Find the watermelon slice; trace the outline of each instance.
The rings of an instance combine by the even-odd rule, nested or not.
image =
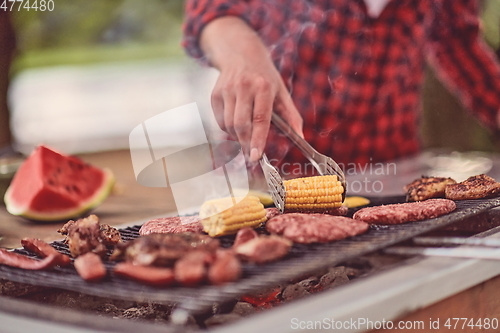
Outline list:
[[[7,209],[11,214],[25,217],[29,219],[41,221],[58,221],[78,217],[103,202],[109,194],[114,183],[114,177],[110,170],[96,168],[73,156],[64,155],[44,146],[38,146],[20,167],[13,179],[4,197]]]

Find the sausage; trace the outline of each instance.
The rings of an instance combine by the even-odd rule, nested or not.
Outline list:
[[[238,256],[248,261],[260,264],[277,260],[288,254],[292,245],[292,242],[282,237],[274,235],[268,236],[263,235],[236,246],[235,251]]]
[[[216,258],[214,262],[209,269],[208,276],[210,283],[217,285],[225,284],[226,283],[236,281],[241,277],[242,271],[241,264],[239,260],[235,255],[233,251],[229,250],[223,250],[221,249],[216,251]]]
[[[178,260],[177,260],[175,264],[174,269],[175,280],[182,285],[187,286],[195,286],[199,284],[205,280],[207,272],[206,265],[213,262],[213,255],[210,253],[202,251],[191,251]]]
[[[0,264],[3,264],[14,267],[31,270],[40,270],[52,268],[58,264],[59,258],[55,255],[50,255],[45,258],[41,260],[36,260],[14,252],[8,251],[4,249],[0,249]]]
[[[115,265],[114,270],[115,275],[131,279],[136,281],[154,286],[160,287],[172,285],[174,283],[175,279],[173,270],[169,268],[162,268],[158,267],[146,266],[135,265],[130,263],[125,262]]]
[[[106,269],[104,265],[101,260],[100,256],[92,252],[88,252],[84,254],[79,256],[75,260],[74,264],[75,268],[80,276],[86,281],[93,282],[102,280],[106,275]]]
[[[27,250],[36,254],[43,258],[53,255],[57,257],[58,261],[58,265],[63,266],[67,266],[71,261],[70,257],[57,251],[54,247],[47,243],[42,240],[33,238],[25,238],[21,240],[22,246]]]
[[[239,230],[236,235],[235,240],[233,244],[233,248],[236,248],[244,243],[245,243],[255,238],[259,237],[259,236],[255,230],[251,228],[247,227],[246,227]]]

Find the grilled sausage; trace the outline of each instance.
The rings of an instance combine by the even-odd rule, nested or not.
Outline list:
[[[191,251],[186,254],[175,263],[174,270],[175,280],[179,283],[185,286],[195,286],[199,284],[205,280],[207,272],[206,265],[213,262],[213,254],[205,251]]]
[[[45,258],[41,260],[36,260],[14,252],[8,251],[4,249],[0,249],[0,264],[3,264],[14,267],[31,270],[40,270],[52,268],[58,264],[59,260],[58,256],[54,255],[50,255]]]
[[[125,262],[117,264],[114,268],[114,273],[115,275],[127,278],[143,283],[159,287],[168,286],[174,283],[175,279],[173,270],[169,268],[162,268],[158,267],[146,266],[135,265],[130,263]]]
[[[106,269],[104,265],[101,260],[100,256],[92,252],[88,252],[84,254],[79,256],[75,260],[74,264],[75,268],[80,276],[86,281],[93,282],[101,280],[106,276]]]
[[[40,239],[30,238],[25,238],[21,240],[22,246],[27,250],[36,254],[43,258],[53,255],[57,257],[58,265],[63,266],[67,266],[71,261],[70,257],[66,255],[59,252],[49,244]]]
[[[216,257],[215,261],[211,266],[208,273],[208,278],[210,282],[215,285],[219,285],[238,280],[241,276],[242,272],[241,264],[239,260],[231,250],[223,250],[221,249],[216,251]]]

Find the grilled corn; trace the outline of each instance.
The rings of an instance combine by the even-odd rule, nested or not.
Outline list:
[[[285,198],[285,212],[324,213],[331,209],[340,207],[342,204],[342,195],[344,188],[336,175],[329,175],[325,176],[320,176],[299,178],[283,181],[286,193]]]
[[[200,209],[200,216],[204,231],[213,237],[236,233],[240,229],[246,227],[256,227],[266,221],[266,211],[263,205],[256,196],[247,196],[243,198],[233,197],[212,200],[205,202]]]

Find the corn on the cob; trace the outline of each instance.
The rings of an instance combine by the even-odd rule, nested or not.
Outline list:
[[[226,198],[211,200],[206,202],[201,206],[200,211],[201,222],[205,231],[212,237],[225,235],[235,233],[240,229],[244,227],[256,227],[266,221],[266,211],[258,198],[254,196],[249,196],[242,198]]]
[[[336,175],[327,175],[325,176],[320,176],[299,178],[283,181],[286,193],[285,198],[285,212],[289,212],[324,213],[331,209],[340,207],[342,204],[342,195],[344,188]]]

